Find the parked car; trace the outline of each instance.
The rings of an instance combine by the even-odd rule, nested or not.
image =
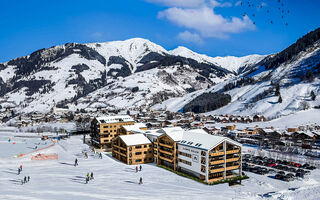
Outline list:
[[[280,174],[276,174],[275,177],[275,179],[283,180],[284,176]]]
[[[285,172],[283,171],[279,171],[278,174],[283,175],[285,175]]]
[[[290,168],[286,171],[294,172],[294,174],[297,170],[294,168]]]
[[[310,167],[310,165],[306,163],[305,164],[301,166],[304,168]]]
[[[294,178],[290,176],[288,176],[288,174],[282,178],[284,179],[282,180],[289,182],[294,180]]]
[[[312,173],[309,171],[304,171],[305,173],[303,174],[307,175],[310,175]]]
[[[294,175],[297,177],[304,178],[304,173],[298,172]]]
[[[268,167],[275,167],[277,165],[274,163],[270,163],[269,162]]]
[[[294,163],[294,165],[292,166],[296,167],[300,167],[302,165],[299,163]]]

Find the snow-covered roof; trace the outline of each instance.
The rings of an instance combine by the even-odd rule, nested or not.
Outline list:
[[[96,118],[99,123],[109,123],[126,122],[134,122],[133,118],[128,115],[117,115],[113,116],[106,116],[98,117]]]
[[[162,133],[167,134],[172,140],[176,141],[180,141],[182,138],[184,131],[181,127],[167,127],[169,128],[165,128],[159,129],[159,132]]]
[[[133,125],[127,125],[122,127],[125,128],[127,131],[132,132],[144,132],[146,131],[140,129],[142,128],[146,128],[146,125],[143,123],[137,123]]]
[[[124,143],[128,146],[133,146],[137,145],[148,144],[152,142],[147,138],[147,137],[142,134],[134,134],[130,135],[123,135],[119,136]]]
[[[226,141],[230,143],[234,144],[238,146],[241,146],[241,144],[226,137],[216,136],[213,135],[187,131],[185,131],[183,135],[182,140],[177,144],[179,144],[192,147],[197,148],[208,150],[209,150],[215,147],[221,143],[222,142]]]

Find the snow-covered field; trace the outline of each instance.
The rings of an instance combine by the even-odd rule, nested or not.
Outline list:
[[[297,180],[288,183],[270,178],[266,175],[265,176],[248,173],[251,178],[242,182],[243,186],[237,187],[229,187],[228,184],[223,184],[212,186],[205,185],[177,175],[158,167],[153,164],[146,164],[142,166],[142,172],[135,173],[135,166],[129,166],[115,160],[108,154],[103,154],[103,159],[99,159],[90,149],[86,144],[83,144],[81,136],[74,136],[68,139],[60,141],[46,149],[39,152],[42,153],[56,153],[60,156],[58,160],[50,161],[30,161],[31,153],[20,158],[14,158],[13,155],[30,153],[30,148],[39,143],[44,147],[53,143],[47,141],[47,144],[39,139],[35,138],[27,138],[13,137],[9,144],[8,140],[14,133],[1,133],[0,138],[0,199],[36,200],[43,199],[60,199],[67,200],[75,199],[79,200],[84,199],[213,199],[305,199],[320,199],[320,170],[311,171],[313,172],[303,180]],[[85,175],[89,172],[93,172],[95,179],[85,185]],[[22,185],[21,182],[24,176],[30,176],[31,180],[27,183]],[[17,167],[23,164],[23,170],[21,174],[17,176]],[[89,156],[88,160],[84,157],[82,151],[89,151]],[[72,166],[76,157],[80,165],[76,167]],[[139,186],[138,181],[141,176],[143,179],[143,184]]]

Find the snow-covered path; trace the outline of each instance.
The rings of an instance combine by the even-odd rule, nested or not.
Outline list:
[[[105,154],[101,160],[92,153],[87,145],[83,144],[81,136],[76,136],[65,140],[61,141],[52,147],[43,151],[58,153],[60,159],[52,161],[32,161],[28,158],[20,158],[4,157],[6,151],[10,152],[10,147],[3,148],[0,144],[0,161],[0,199],[10,200],[11,199],[21,200],[60,199],[66,200],[99,199],[260,199],[266,193],[273,192],[270,198],[275,199],[295,199],[295,196],[305,199],[319,199],[320,183],[320,170],[313,171],[310,177],[304,180],[298,180],[288,183],[280,181],[264,176],[249,173],[250,179],[242,182],[244,186],[238,187],[230,187],[226,184],[212,186],[208,186],[183,177],[178,176],[153,164],[147,164],[142,166],[142,172],[135,173],[135,166],[128,166],[113,159],[109,154]],[[89,172],[93,172],[95,179],[87,184],[85,184],[85,175]],[[25,176],[31,176],[31,181],[23,185],[20,180]],[[17,169],[20,164],[24,166],[21,174],[17,176]],[[83,156],[82,151],[87,151],[89,155],[88,160]],[[74,167],[73,164],[76,157],[80,166]],[[7,141],[7,136],[0,136],[0,141]],[[19,151],[24,152],[27,148],[21,145]],[[144,183],[141,185],[137,184],[141,176]]]

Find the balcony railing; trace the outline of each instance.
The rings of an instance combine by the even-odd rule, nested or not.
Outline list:
[[[225,154],[224,151],[220,151],[212,153],[211,152],[210,156],[220,156]]]
[[[240,157],[234,157],[236,158],[232,158],[226,159],[226,162],[231,162],[238,161]]]
[[[239,165],[234,165],[236,166],[231,166],[226,168],[226,170],[232,170],[237,169],[241,166]]]
[[[237,153],[241,150],[240,149],[237,149],[233,150],[229,150],[225,152],[228,154],[232,154]]]
[[[224,163],[224,160],[214,160],[216,161],[212,161],[211,160],[210,165],[215,165]]]
[[[172,157],[173,153],[165,150],[160,149],[159,151],[162,153],[169,155],[171,155]]]
[[[208,172],[212,173],[223,172],[224,172],[225,169],[223,168],[218,168],[216,169],[212,169]]]
[[[218,177],[214,178],[208,179],[208,183],[214,182],[224,179],[224,177]]]
[[[160,159],[164,160],[168,162],[173,162],[173,159],[165,158],[167,157],[160,156]]]
[[[127,155],[123,153],[119,152],[121,151],[113,150],[114,152],[125,157],[127,157]]]
[[[125,151],[127,151],[127,149],[123,147],[113,144],[114,147],[116,147]]]
[[[159,145],[165,147],[169,148],[173,148],[174,147],[167,144],[161,143],[159,143]]]

